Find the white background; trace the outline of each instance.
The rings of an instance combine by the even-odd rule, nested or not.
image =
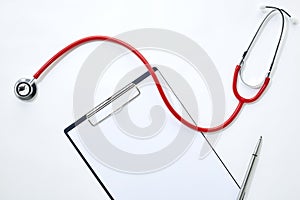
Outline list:
[[[91,44],[81,47],[67,56],[38,84],[39,90],[37,98],[34,102],[22,102],[14,97],[13,88],[15,81],[22,77],[30,77],[44,62],[61,48],[79,38],[90,35],[114,35],[137,28],[161,28],[176,31],[189,37],[201,45],[213,60],[222,78],[225,90],[227,116],[231,113],[237,103],[231,91],[232,75],[235,68],[263,16],[259,9],[260,4],[281,6],[296,17],[300,17],[300,5],[298,0],[278,1],[240,1],[236,0],[220,1],[155,1],[92,1],[65,0],[59,1],[15,1],[1,0],[0,5],[0,45],[1,90],[0,111],[0,199],[8,200],[17,199],[101,199],[102,193],[97,182],[70,145],[62,130],[73,120],[72,107],[73,89],[77,74],[83,61],[97,45]],[[216,148],[236,177],[241,182],[257,139],[261,134],[264,139],[261,155],[248,198],[257,200],[274,199],[300,199],[299,188],[300,169],[299,155],[300,151],[299,120],[298,116],[300,96],[298,88],[300,84],[300,67],[299,55],[300,33],[299,26],[294,26],[289,23],[288,33],[285,41],[267,93],[256,103],[246,106],[233,125],[223,131]],[[249,60],[248,78],[256,80],[256,70],[260,71],[258,67],[267,66],[274,50],[266,38]],[[265,35],[278,35],[280,19],[275,17]]]

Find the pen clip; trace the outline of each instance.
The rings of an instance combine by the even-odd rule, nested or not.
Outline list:
[[[245,197],[247,188],[249,185],[249,181],[254,172],[255,164],[257,162],[257,158],[259,154],[260,147],[262,143],[262,136],[260,136],[260,137],[253,153],[251,157],[251,159],[242,184],[240,188],[240,191],[238,195],[237,200],[243,200]]]

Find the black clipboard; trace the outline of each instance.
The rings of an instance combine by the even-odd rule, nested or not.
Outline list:
[[[130,83],[122,88],[114,94],[70,125],[64,131],[70,142],[92,173],[106,193],[109,199],[126,200],[133,200],[138,199],[149,200],[169,199],[176,200],[187,199],[191,200],[202,199],[217,200],[222,199],[227,200],[236,198],[239,192],[239,186],[214,149],[205,159],[200,160],[197,155],[200,146],[209,143],[203,134],[190,129],[184,126],[167,111],[165,112],[168,116],[167,120],[172,124],[168,127],[165,127],[165,134],[171,137],[172,141],[179,141],[177,148],[167,146],[164,150],[164,154],[160,159],[159,154],[149,153],[149,159],[141,157],[140,162],[133,162],[125,156],[115,157],[111,156],[109,161],[103,162],[105,156],[109,155],[108,147],[102,141],[106,140],[102,133],[86,131],[98,127],[104,128],[104,130],[111,130],[114,124],[113,117],[119,115],[125,106],[137,106],[142,107],[136,112],[143,112],[143,106],[136,101],[143,95],[147,95],[141,98],[147,99],[152,98],[159,99],[162,105],[164,104],[158,95],[157,91],[152,93],[143,91],[143,87],[139,87],[145,80],[152,81],[149,72],[145,72]],[[182,103],[178,98],[160,71],[155,66],[153,69],[158,76],[166,92],[173,96],[173,103],[180,107],[179,111],[192,121],[194,121]],[[164,166],[153,170],[146,169],[141,172],[139,167],[148,162],[147,166],[159,161],[161,159],[166,162]],[[168,150],[170,155],[175,151],[183,151],[171,163],[167,158],[163,160],[168,154]],[[94,116],[101,112],[110,105],[112,110],[98,118]],[[182,134],[178,134],[175,138],[172,127],[180,127]],[[126,161],[128,164],[128,170],[117,169],[118,164],[126,165]],[[154,81],[149,87],[156,90]],[[121,101],[112,107],[112,102]]]

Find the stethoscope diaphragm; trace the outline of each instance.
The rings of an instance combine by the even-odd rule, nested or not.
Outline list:
[[[36,94],[37,89],[36,85],[34,81],[26,78],[20,78],[16,83],[14,89],[15,94],[19,99],[24,100],[29,100],[33,99],[33,98]]]

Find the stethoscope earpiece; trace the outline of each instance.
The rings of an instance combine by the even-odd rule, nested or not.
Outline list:
[[[16,83],[14,89],[15,94],[19,99],[24,100],[30,100],[34,98],[36,94],[37,90],[36,84],[35,84],[34,80],[29,79],[25,78],[20,78]]]
[[[297,19],[293,17],[292,16],[291,21],[293,25],[297,25],[299,23],[298,20],[299,19]]]
[[[267,12],[266,7],[265,5],[262,5],[261,4],[260,9],[262,13],[266,13]]]
[[[290,19],[293,25],[297,25],[298,23],[298,19],[293,17],[291,17],[291,15],[283,9],[277,8],[278,7],[268,6],[262,5],[261,4],[260,9],[262,12],[262,13],[266,13],[267,12],[267,8],[275,9],[281,12],[286,14]]]

